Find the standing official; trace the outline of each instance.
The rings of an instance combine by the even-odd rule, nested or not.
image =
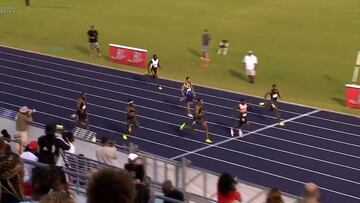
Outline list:
[[[252,51],[248,51],[247,55],[244,57],[243,62],[243,63],[245,67],[247,76],[250,83],[254,83],[255,81],[256,69],[257,63],[258,65],[258,60],[257,58]]]
[[[98,40],[98,35],[99,37],[98,31],[96,30],[94,26],[91,26],[89,31],[87,32],[89,44],[91,53],[90,56],[92,57],[96,56],[94,54],[96,53],[99,57],[103,55],[100,52]]]

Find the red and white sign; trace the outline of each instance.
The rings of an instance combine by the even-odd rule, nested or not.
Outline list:
[[[125,46],[113,44],[109,44],[109,53],[110,61],[118,63],[124,64],[141,67],[146,68],[147,62],[147,50]]]
[[[353,108],[360,108],[360,85],[351,84],[347,84],[346,87],[346,91],[345,100],[346,106]]]

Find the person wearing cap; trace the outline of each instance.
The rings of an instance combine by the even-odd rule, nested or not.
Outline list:
[[[128,135],[132,132],[134,127],[138,127],[139,125],[139,123],[136,117],[136,112],[135,105],[133,100],[129,99],[128,101],[128,105],[126,110],[127,114],[127,127],[126,132],[127,133],[123,134],[123,139],[126,140],[128,139]]]
[[[248,127],[250,123],[249,122],[247,119],[248,107],[248,105],[244,99],[240,99],[240,101],[239,105],[235,108],[237,115],[237,124],[235,128],[231,128],[230,130],[231,136],[235,136],[234,135],[237,130],[239,136],[242,137],[243,137],[243,134],[241,130],[242,125],[245,124],[246,124]]]
[[[77,102],[77,103],[76,113],[77,123],[82,124],[80,123],[85,123],[86,127],[86,129],[90,129],[89,128],[90,123],[87,114],[87,106],[86,93],[82,93],[81,92],[80,97]]]
[[[318,187],[315,183],[309,182],[310,183],[305,183],[304,188],[303,198],[303,202],[301,203],[319,203],[320,201],[320,192]]]
[[[258,65],[258,60],[257,58],[252,51],[249,50],[245,56],[243,60],[243,63],[245,67],[247,76],[250,83],[254,83],[255,81],[256,69],[257,63]]]
[[[25,146],[27,144],[28,138],[28,124],[30,124],[33,122],[32,113],[35,112],[35,108],[34,110],[29,109],[27,106],[22,106],[16,116],[16,132],[14,136],[14,139],[20,142],[19,148],[16,150],[20,153],[22,152],[23,146]]]
[[[138,163],[137,165],[137,159],[138,161],[139,157],[137,154],[133,153],[129,153],[128,158],[128,163],[125,164],[124,167],[125,170],[128,171],[131,176],[131,177],[135,179],[136,175],[137,167]]]
[[[20,155],[20,158],[28,160],[35,162],[39,162],[37,161],[39,160],[37,156],[38,145],[37,141],[31,141],[26,147],[24,152]],[[31,183],[32,173],[35,167],[33,166],[35,165],[30,165],[25,163],[24,166],[24,178],[23,178],[25,193],[26,195],[30,195],[31,193]]]
[[[99,57],[102,56],[100,52],[98,40],[98,36],[99,36],[98,32],[95,28],[95,26],[91,26],[87,33],[88,37],[88,38],[90,49],[91,52],[90,57],[93,57],[95,52],[96,52]]]

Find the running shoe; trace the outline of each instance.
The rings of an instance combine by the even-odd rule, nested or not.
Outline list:
[[[234,132],[233,128],[230,128],[230,133],[233,138],[234,136]]]
[[[280,127],[281,126],[285,126],[285,124],[282,120],[281,122],[279,122]]]
[[[125,134],[124,133],[122,137],[123,139],[124,140],[128,140],[128,136]]]
[[[209,144],[212,144],[214,142],[210,139],[208,138],[204,140],[206,141],[205,142]]]
[[[239,137],[244,137],[243,133],[241,129],[239,129],[238,133]]]
[[[158,88],[160,90],[164,89],[162,87],[162,86],[159,85]]]
[[[265,106],[265,102],[260,102],[259,105],[261,106]]]
[[[186,125],[186,123],[184,123],[180,125],[180,130],[183,130]]]
[[[194,116],[193,115],[189,113],[187,116],[193,118]]]

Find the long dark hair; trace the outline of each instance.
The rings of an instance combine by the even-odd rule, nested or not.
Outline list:
[[[228,173],[223,173],[220,177],[218,181],[218,192],[223,195],[229,192],[230,191],[235,189],[235,183],[236,183],[232,176]]]

